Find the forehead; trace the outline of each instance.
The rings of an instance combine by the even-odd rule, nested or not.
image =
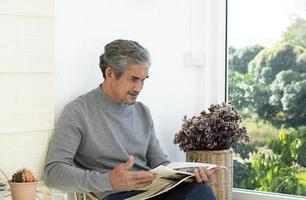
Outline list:
[[[145,65],[133,64],[135,65],[130,65],[127,69],[123,74],[123,76],[126,76],[130,77],[132,76],[143,79],[148,77],[149,69],[149,67]]]

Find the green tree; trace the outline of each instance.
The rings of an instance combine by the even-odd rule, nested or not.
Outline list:
[[[268,120],[277,125],[294,126],[294,127],[305,124],[306,118],[306,111],[300,108],[306,105],[306,49],[286,43],[280,43],[272,48],[267,48],[261,51],[249,64],[248,69],[248,73],[252,75],[252,94],[250,98],[254,100],[253,111],[257,113],[260,118]]]
[[[253,102],[252,95],[251,97],[252,91],[251,82],[251,78],[250,74],[243,74],[233,71],[235,72],[230,72],[229,79],[229,89],[229,96],[230,100],[235,107],[239,110],[247,109]]]
[[[294,22],[289,26],[283,34],[282,39],[285,42],[289,43],[293,45],[301,46],[304,48],[306,48],[306,20],[301,18],[296,18]]]
[[[306,113],[303,109],[306,105],[306,72],[302,73],[297,71],[289,70],[284,70],[277,74],[275,80],[271,83],[270,87],[271,91],[271,95],[269,99],[269,104],[277,108],[278,111],[284,113],[282,117],[279,117],[278,121],[296,127],[294,126],[305,124],[306,117]]]
[[[248,64],[264,47],[257,45],[246,47],[240,49],[236,49],[232,47],[229,48],[229,85],[229,99],[238,110],[246,109],[254,103],[253,98],[251,95],[253,89],[251,79],[251,74],[247,73],[248,69]]]
[[[228,53],[230,56],[235,53],[236,49],[234,47],[230,46],[228,49]]]
[[[249,46],[239,49],[229,51],[231,52],[229,60],[229,66],[231,71],[240,72],[238,73],[244,74],[248,72],[248,64],[263,48],[264,50],[264,47],[257,45],[253,45],[255,46]]]

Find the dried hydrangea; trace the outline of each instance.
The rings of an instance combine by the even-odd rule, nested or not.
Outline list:
[[[208,113],[205,111],[201,112],[200,116],[195,116],[188,120],[185,115],[183,120],[182,129],[177,133],[175,135],[174,143],[179,145],[180,149],[184,151],[197,150],[223,150],[233,148],[236,152],[239,147],[239,143],[243,141],[249,141],[247,134],[246,128],[240,126],[242,119],[240,115],[234,106],[229,103],[223,103],[221,104],[211,105]]]

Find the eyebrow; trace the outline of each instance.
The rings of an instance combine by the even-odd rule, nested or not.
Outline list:
[[[131,78],[136,79],[140,79],[140,78],[135,76],[131,76]],[[143,80],[149,78],[149,76],[148,76],[143,79]]]

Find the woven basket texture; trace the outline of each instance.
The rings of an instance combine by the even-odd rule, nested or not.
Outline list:
[[[214,192],[217,200],[232,200],[233,175],[233,154],[232,150],[221,150],[219,151],[188,151],[186,154],[186,160],[189,162],[200,162],[214,164],[224,166],[226,167],[226,169],[222,168],[221,171],[212,176],[211,180],[207,184],[210,185]]]

